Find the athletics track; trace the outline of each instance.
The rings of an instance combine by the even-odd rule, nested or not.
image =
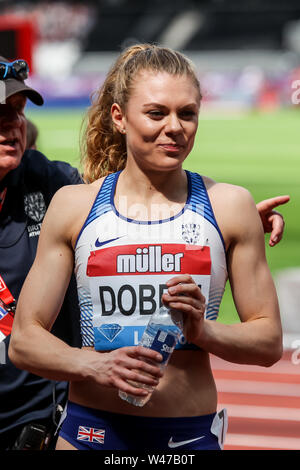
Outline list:
[[[224,450],[300,450],[300,364],[293,363],[292,358],[293,351],[285,351],[281,360],[270,368],[233,364],[211,355],[211,363],[218,391],[218,409],[227,408],[229,420],[227,435],[225,441]]]

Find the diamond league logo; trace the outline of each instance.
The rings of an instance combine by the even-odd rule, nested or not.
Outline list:
[[[123,330],[123,327],[121,325],[114,323],[112,324],[102,324],[99,328],[98,326],[98,331],[107,339],[111,342],[115,339],[118,334]]]
[[[25,195],[24,200],[24,206],[25,212],[30,218],[36,222],[40,222],[42,221],[46,211],[46,206],[43,195],[41,192],[34,192],[36,193],[32,193]]]

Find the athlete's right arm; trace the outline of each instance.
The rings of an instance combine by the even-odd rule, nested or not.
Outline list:
[[[11,360],[18,368],[27,370],[35,374],[54,380],[78,381],[87,379],[102,385],[118,388],[128,393],[142,395],[146,392],[128,385],[127,380],[132,380],[155,386],[161,374],[159,368],[148,363],[140,358],[161,361],[161,356],[149,349],[138,347],[126,347],[111,352],[101,353],[90,350],[71,347],[50,333],[51,328],[60,310],[73,269],[74,259],[74,252],[72,246],[72,240],[79,231],[84,219],[81,208],[85,205],[81,202],[87,197],[83,185],[65,187],[59,190],[52,200],[43,222],[35,260],[23,286],[18,302],[11,338],[9,350],[9,356]]]

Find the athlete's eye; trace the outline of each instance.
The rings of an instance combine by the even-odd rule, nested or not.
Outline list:
[[[180,117],[183,119],[188,120],[192,119],[196,116],[196,112],[192,110],[184,110],[180,112]]]
[[[158,119],[164,116],[164,115],[163,111],[159,110],[150,110],[152,111],[148,111],[148,115],[152,118],[154,119]]]

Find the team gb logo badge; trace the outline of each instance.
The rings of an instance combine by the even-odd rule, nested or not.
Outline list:
[[[40,222],[42,221],[46,211],[46,206],[43,195],[41,192],[33,192],[35,193],[30,193],[24,196],[24,206],[25,212],[30,218],[36,222]]]
[[[196,244],[200,242],[201,231],[200,228],[200,224],[190,223],[185,223],[187,224],[182,224],[182,237],[184,241],[188,244]]]

